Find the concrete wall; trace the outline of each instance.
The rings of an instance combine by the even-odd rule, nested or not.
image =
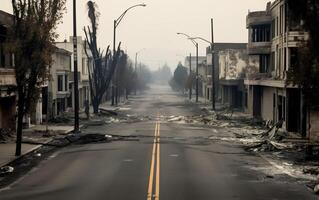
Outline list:
[[[237,50],[230,49],[223,51],[219,52],[219,78],[221,79],[228,80],[232,80],[241,79],[245,77],[245,72],[246,68],[248,65],[248,58],[247,51],[245,50]]]
[[[245,70],[246,74],[246,78],[249,79],[253,79],[254,77],[254,75],[259,73],[260,64],[259,59],[259,55],[249,55],[248,61],[248,65]]]

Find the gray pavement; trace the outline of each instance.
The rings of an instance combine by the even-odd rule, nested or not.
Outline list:
[[[286,199],[292,200],[319,199],[310,192],[302,182],[282,174],[278,174],[273,177],[267,176],[264,169],[272,169],[271,165],[260,157],[246,152],[237,144],[212,141],[208,139],[212,134],[226,134],[221,130],[215,133],[210,128],[186,124],[167,123],[157,116],[182,115],[193,115],[200,112],[198,107],[189,105],[186,98],[175,94],[167,87],[153,86],[151,90],[146,93],[132,98],[125,106],[129,108],[125,113],[152,117],[153,120],[135,123],[116,123],[103,126],[90,127],[84,131],[88,133],[102,132],[123,135],[136,135],[139,141],[116,141],[109,143],[74,145],[62,149],[43,162],[36,168],[14,184],[0,192],[0,200],[48,200],[65,199],[88,200],[120,200],[124,199],[137,200],[214,200],[227,200],[236,199],[253,200]]]

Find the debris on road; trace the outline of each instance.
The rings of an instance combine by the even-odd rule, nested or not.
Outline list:
[[[111,110],[103,108],[99,108],[99,113],[100,115],[113,116],[117,116],[118,114],[115,110]]]
[[[50,123],[61,124],[61,123],[65,124],[71,122],[71,117],[67,116],[66,116],[60,115],[62,116],[56,116],[56,117],[49,120]]]
[[[318,175],[319,175],[319,167],[305,167],[303,170],[304,175],[305,174]]]
[[[14,132],[10,129],[4,128],[0,128],[0,143],[5,143],[13,139],[14,135]]]
[[[14,170],[14,168],[10,166],[3,166],[5,167],[1,167],[0,170],[0,175],[4,175],[10,173],[12,173]]]
[[[110,142],[111,139],[109,135],[103,134],[86,134],[81,136],[80,136],[78,140],[75,142],[78,144],[82,144],[95,143]]]
[[[112,141],[139,141],[141,140],[137,137],[139,136],[134,135],[112,135]]]
[[[105,124],[106,123],[102,120],[91,120],[87,122],[86,125],[89,126],[101,126]]]

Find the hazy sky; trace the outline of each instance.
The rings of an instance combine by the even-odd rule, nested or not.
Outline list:
[[[117,29],[117,42],[122,41],[122,46],[128,53],[133,60],[135,57],[135,52],[145,48],[139,55],[139,60],[147,64],[154,70],[165,63],[174,69],[179,61],[184,61],[184,57],[190,53],[195,54],[195,48],[192,43],[183,37],[176,34],[178,32],[183,32],[193,36],[200,36],[210,40],[210,18],[214,18],[215,28],[215,42],[247,42],[246,17],[248,10],[264,10],[269,0],[95,0],[99,7],[100,14],[99,40],[101,48],[106,48],[113,40],[113,20],[117,18],[126,8],[139,3],[145,3],[148,7],[138,7],[130,11],[125,17]],[[64,16],[63,23],[59,26],[58,31],[61,41],[72,35],[72,0],[67,0],[67,12]],[[83,26],[88,25],[87,15],[86,0],[77,0],[78,18],[78,34],[83,36]],[[11,0],[0,0],[0,9],[12,13]],[[204,55],[207,44],[200,42],[200,55]]]

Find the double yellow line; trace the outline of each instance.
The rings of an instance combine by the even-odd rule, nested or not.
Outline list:
[[[147,200],[151,200],[154,198],[155,200],[159,200],[160,184],[160,123],[158,122],[156,122],[155,129],[153,145],[152,156],[150,173],[149,180],[148,189]],[[156,174],[155,180],[155,194],[154,191],[154,187],[153,189],[154,181],[154,177]],[[156,173],[155,175],[154,173],[156,169]]]

